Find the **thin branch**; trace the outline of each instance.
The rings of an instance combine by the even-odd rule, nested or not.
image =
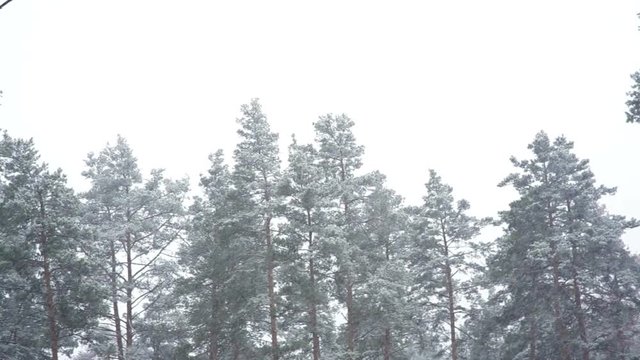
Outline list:
[[[173,241],[172,240],[167,242],[161,249],[159,249],[158,253],[145,264],[142,268],[135,272],[132,276],[133,279],[137,279],[137,276],[144,270],[148,267],[152,265],[164,252],[166,249]]]
[[[12,1],[13,0],[6,0],[4,3],[0,4],[0,9],[1,9],[6,5]]]
[[[158,283],[150,289],[144,293],[132,300],[132,307],[136,307],[138,305],[137,303],[141,300],[145,298],[150,294],[154,292],[161,286],[165,284],[167,282],[160,282]]]
[[[166,220],[153,230],[149,231],[149,233],[143,236],[135,238],[132,242],[132,246],[144,240],[149,237],[157,235],[166,225],[170,223],[173,218],[174,217],[170,217],[166,219]]]

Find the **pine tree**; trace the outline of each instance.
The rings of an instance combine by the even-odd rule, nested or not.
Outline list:
[[[228,238],[225,238],[225,222],[228,217],[228,204],[230,189],[230,174],[224,162],[224,157],[222,151],[218,151],[215,155],[210,155],[211,165],[208,177],[202,176],[200,183],[207,197],[205,200],[196,198],[190,210],[193,216],[187,241],[180,250],[180,262],[188,276],[181,279],[178,285],[176,296],[187,297],[189,320],[189,324],[195,328],[205,328],[208,336],[194,336],[196,350],[202,348],[203,344],[209,360],[218,360],[222,333],[225,329],[221,320],[224,313],[223,287],[230,279],[231,274],[227,272],[231,267],[228,263],[231,256],[228,251]]]
[[[330,259],[330,250],[325,237],[325,228],[328,224],[327,209],[330,205],[328,198],[328,191],[322,172],[317,151],[312,145],[299,145],[294,138],[289,148],[289,166],[284,175],[280,192],[287,200],[285,214],[287,221],[282,227],[284,251],[281,256],[283,263],[282,278],[283,282],[282,293],[286,299],[283,305],[284,311],[286,337],[289,338],[287,349],[290,354],[300,353],[315,360],[331,356],[334,350],[333,337],[333,322],[328,295],[332,292],[331,271],[334,262]]]
[[[613,194],[615,189],[595,185],[595,180],[586,160],[579,160],[572,152],[573,144],[561,136],[552,143],[545,133],[539,133],[529,147],[534,153],[533,159],[521,161],[512,158],[512,163],[522,171],[507,177],[500,185],[511,185],[520,193],[520,198],[511,203],[509,211],[503,212],[502,217],[507,226],[507,232],[497,243],[498,250],[489,264],[494,280],[505,289],[497,294],[502,297],[503,307],[502,317],[507,324],[521,323],[520,330],[509,335],[513,353],[527,353],[530,359],[540,359],[556,354],[562,359],[580,358],[584,360],[599,356],[602,351],[597,344],[603,338],[615,337],[615,331],[597,325],[605,317],[604,308],[615,305],[617,300],[603,307],[604,298],[616,299],[615,293],[617,276],[612,272],[611,263],[633,271],[632,262],[628,261],[629,255],[619,238],[624,229],[637,224],[621,217],[608,215],[600,202],[603,196]],[[625,279],[625,287],[634,287],[638,277],[630,277]],[[633,303],[635,295],[627,300]]]
[[[482,227],[488,224],[488,219],[481,220],[465,214],[471,205],[465,200],[454,201],[451,187],[443,183],[441,177],[431,169],[429,179],[426,185],[427,194],[424,198],[424,204],[417,219],[419,229],[414,244],[414,254],[410,257],[412,271],[416,276],[416,285],[425,300],[429,299],[429,306],[434,313],[434,321],[446,323],[449,346],[449,353],[452,360],[459,360],[460,325],[462,316],[466,314],[474,295],[474,287],[471,283],[471,279],[482,270],[482,244],[475,241]]]
[[[196,198],[191,208],[192,218],[188,239],[179,252],[180,262],[187,275],[179,281],[176,292],[187,312],[195,349],[206,354],[208,359],[215,360],[227,358],[236,359],[256,357],[255,342],[260,341],[259,334],[252,334],[247,329],[254,328],[263,320],[262,307],[256,306],[255,302],[264,292],[264,282],[255,273],[263,269],[261,261],[257,261],[256,254],[263,248],[255,243],[255,232],[247,227],[253,218],[244,214],[247,204],[243,203],[245,199],[234,187],[232,176],[224,162],[224,156],[221,150],[210,156],[211,166],[206,176],[202,176],[200,183],[205,195],[204,199]]]
[[[166,286],[162,274],[171,268],[171,262],[164,256],[169,246],[180,236],[184,228],[184,216],[183,203],[188,187],[186,180],[172,181],[164,178],[161,170],[153,170],[149,179],[144,183],[131,149],[123,137],[118,137],[116,145],[105,147],[98,155],[88,154],[87,169],[83,174],[91,183],[91,188],[84,196],[87,202],[87,217],[97,237],[97,245],[93,250],[95,255],[107,260],[101,270],[111,287],[111,299],[117,354],[119,360],[135,356],[134,338],[136,334],[135,323],[144,312],[147,304],[155,301],[161,287]],[[124,314],[120,309],[120,301],[125,304]]]
[[[640,123],[640,72],[634,72],[631,76],[633,83],[631,91],[627,92],[627,95],[629,98],[626,103],[628,110],[626,113],[626,121],[629,123]]]
[[[253,99],[250,104],[246,104],[241,107],[242,117],[237,120],[241,127],[238,131],[241,139],[234,152],[235,165],[233,175],[235,185],[240,194],[244,194],[247,207],[244,211],[247,218],[248,231],[253,233],[257,248],[261,248],[260,255],[264,260],[264,270],[265,286],[268,304],[269,333],[271,342],[271,358],[275,360],[279,359],[277,304],[276,284],[275,279],[276,263],[274,258],[275,248],[273,236],[273,221],[276,215],[275,208],[280,200],[276,193],[277,186],[280,175],[280,166],[278,142],[278,135],[272,132],[260,105],[257,99]],[[259,273],[255,275],[262,277]]]
[[[45,321],[36,270],[29,262],[34,257],[33,248],[22,246],[25,242],[25,228],[30,222],[30,197],[24,198],[24,189],[29,187],[33,175],[37,173],[38,155],[32,142],[11,138],[5,131],[0,144],[1,188],[0,245],[0,318],[2,324],[0,330],[0,355],[4,358],[29,359],[27,358],[41,359],[45,356],[43,350],[46,346],[46,339],[44,335]]]
[[[79,226],[80,204],[72,190],[67,187],[65,177],[60,170],[50,172],[46,164],[37,164],[38,156],[32,141],[13,139],[5,133],[0,143],[0,170],[4,175],[1,185],[0,222],[0,265],[2,269],[0,295],[3,310],[1,318],[3,324],[0,336],[4,345],[0,346],[1,357],[21,359],[50,357],[57,360],[61,349],[74,347],[78,340],[94,327],[101,310],[100,288],[88,277],[92,270],[92,264],[77,253],[83,242],[82,233]],[[44,346],[50,348],[46,356]]]
[[[366,258],[365,283],[362,290],[363,295],[361,299],[363,311],[359,325],[362,333],[367,335],[361,337],[360,353],[366,358],[381,358],[385,360],[406,358],[404,334],[410,330],[410,318],[415,310],[408,301],[411,280],[406,270],[406,234],[407,218],[402,210],[402,198],[393,191],[385,187],[383,174],[374,173],[370,178],[374,187],[367,196],[364,207],[365,231],[367,240],[360,246]]]
[[[629,98],[626,103],[628,111],[626,113],[626,121],[629,123],[640,123],[640,71],[637,71],[630,76],[633,82],[632,86],[631,91],[627,92],[627,95]],[[640,14],[637,15],[640,17]]]
[[[360,272],[358,268],[366,263],[360,248],[360,244],[363,240],[363,216],[362,212],[367,190],[367,176],[357,176],[356,172],[362,165],[361,158],[364,150],[362,146],[357,145],[352,130],[354,122],[345,115],[330,115],[321,116],[314,124],[324,176],[332,189],[332,199],[333,205],[330,210],[330,216],[334,231],[332,235],[333,253],[337,262],[336,282],[338,287],[338,297],[345,305],[347,318],[345,332],[346,355],[348,359],[356,359],[356,344],[358,336],[358,330],[357,287],[363,284],[362,279],[357,279]]]
[[[148,307],[137,324],[136,330],[139,338],[140,350],[136,355],[138,359],[161,360],[165,359],[180,360],[191,360],[190,353],[194,350],[189,337],[184,335],[189,334],[189,327],[187,322],[186,311],[181,303],[175,286],[167,286],[159,289],[160,294],[156,294],[156,300],[153,305]],[[166,272],[164,281],[171,284],[176,284],[176,275],[172,272]]]

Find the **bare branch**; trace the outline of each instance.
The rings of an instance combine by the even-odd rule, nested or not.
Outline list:
[[[6,5],[12,1],[13,0],[8,0],[4,1],[1,5],[0,3],[0,9],[1,9]]]

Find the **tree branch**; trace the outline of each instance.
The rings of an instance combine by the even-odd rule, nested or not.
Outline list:
[[[6,5],[12,1],[13,0],[8,0],[4,1],[1,5],[0,3],[0,9],[1,9]]]

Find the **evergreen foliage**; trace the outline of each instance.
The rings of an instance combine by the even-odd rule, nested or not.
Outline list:
[[[124,137],[87,158],[84,174],[90,189],[78,197],[68,186],[61,170],[52,171],[41,162],[32,140],[13,139],[5,132],[0,140],[0,359],[62,359],[65,354],[77,359],[173,360],[374,360],[493,360],[497,359],[634,360],[640,353],[640,261],[620,240],[625,231],[639,225],[636,220],[610,214],[601,202],[616,189],[598,185],[588,163],[574,154],[573,143],[562,136],[552,140],[544,131],[537,134],[529,147],[532,155],[527,160],[510,159],[516,170],[498,185],[515,189],[518,195],[499,215],[499,221],[472,216],[469,201],[455,199],[453,191],[434,170],[429,171],[422,205],[408,206],[379,171],[364,172],[364,148],[356,142],[355,123],[346,115],[326,114],[313,123],[315,142],[302,145],[293,137],[282,169],[278,141],[257,98],[240,107],[239,142],[229,160],[220,149],[209,156],[210,167],[200,178],[198,193],[189,199],[187,180],[167,180],[162,170],[153,170],[145,177]],[[481,230],[492,224],[504,226],[498,239],[486,239]],[[638,121],[634,101],[630,100],[630,121]]]

